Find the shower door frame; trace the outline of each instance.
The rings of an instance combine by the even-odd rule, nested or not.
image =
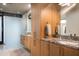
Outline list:
[[[3,44],[4,42],[4,24],[3,13],[0,15],[1,19],[2,17],[1,22],[1,27],[2,31],[1,32],[2,37],[1,40],[3,41],[0,41],[0,44]]]
[[[0,40],[0,44],[4,44],[4,16],[10,16],[22,18],[22,15],[21,14],[17,14],[5,12],[0,11],[0,16],[2,19],[1,18],[2,25],[1,23],[2,31],[1,33],[2,37],[1,41],[2,40],[1,42]]]

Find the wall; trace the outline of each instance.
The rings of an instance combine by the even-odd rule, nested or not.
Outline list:
[[[66,27],[67,31],[66,29],[67,33],[66,32],[67,35],[72,34],[77,34],[79,37],[79,26],[78,28],[79,22],[79,5],[78,3],[75,7],[66,14],[65,18],[67,21],[67,29]]]
[[[17,48],[21,47],[20,42],[20,37],[23,30],[22,26],[23,28],[22,23],[22,21],[21,23],[22,18],[12,17],[8,16],[4,16],[4,43],[6,48]]]

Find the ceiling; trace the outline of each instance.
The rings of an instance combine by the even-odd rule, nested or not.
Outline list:
[[[0,4],[0,10],[6,12],[12,13],[23,14],[28,11],[31,7],[29,3],[8,3],[5,5],[4,6],[1,2]]]

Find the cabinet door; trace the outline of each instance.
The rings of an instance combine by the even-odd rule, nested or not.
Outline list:
[[[44,54],[44,41],[41,41],[41,50],[40,48],[41,52],[41,56],[45,55]]]
[[[52,43],[50,43],[50,56],[57,56],[61,55],[60,52],[61,54],[60,50],[60,46]]]
[[[24,42],[24,47],[27,48],[28,48],[28,38],[26,36]]]
[[[40,40],[36,39],[38,40],[32,40],[32,42],[31,47],[32,45],[31,50],[31,55],[36,56],[40,56]]]
[[[64,56],[79,56],[79,50],[69,48],[65,47],[62,49],[64,49],[63,54],[64,52]]]
[[[44,56],[49,56],[49,52],[50,48],[49,50],[50,46],[49,48],[49,42],[44,42],[44,48],[43,46],[44,51],[42,52],[44,52]]]
[[[49,56],[49,49],[50,51],[49,47],[50,48],[49,46],[49,42],[43,41],[41,41],[41,56]]]
[[[40,22],[41,12],[40,5],[38,4],[32,4],[31,8],[32,6],[31,10],[32,8],[32,14],[31,12],[32,18],[32,34],[33,38],[32,36],[33,41],[32,39],[32,45],[31,43],[32,48],[31,51],[32,55],[38,55],[39,57],[40,53],[40,40],[39,42],[40,38]]]
[[[31,50],[31,37],[28,37],[28,49]]]

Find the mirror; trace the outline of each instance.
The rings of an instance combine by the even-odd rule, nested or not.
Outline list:
[[[70,34],[74,35],[75,33],[78,37],[79,35],[79,3],[75,3],[77,4],[74,6],[64,14],[62,16],[61,14],[61,19],[59,29],[61,30],[58,31],[60,35],[65,35],[69,36]],[[72,5],[68,6],[62,7],[65,9],[65,7],[67,8],[66,9],[72,6]],[[66,10],[64,10],[64,11],[65,11]]]
[[[60,35],[66,35],[66,30],[67,24],[67,20],[63,20],[65,19],[61,20],[60,21],[60,25],[58,27],[59,30],[58,31]]]
[[[32,30],[31,22],[32,24],[31,17],[31,9],[27,14],[26,26],[26,30],[27,34],[31,34]]]
[[[31,22],[32,24],[31,15],[31,8],[28,12],[23,15],[23,20],[22,21],[23,29],[22,27],[23,31],[23,35],[31,34],[32,30]]]

